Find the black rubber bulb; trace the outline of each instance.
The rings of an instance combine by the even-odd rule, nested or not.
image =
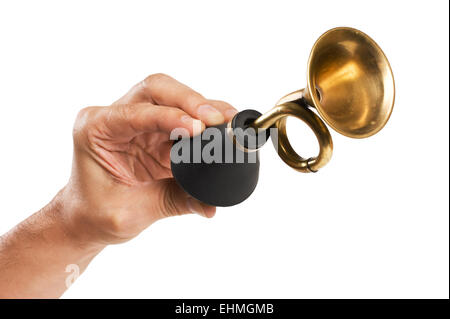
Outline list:
[[[249,139],[245,137],[246,133],[254,131],[248,125],[261,115],[257,110],[246,110],[236,114],[231,122],[211,127],[194,137],[180,139],[173,144],[171,151],[171,167],[173,175],[178,184],[190,195],[196,199],[209,205],[226,207],[238,204],[248,198],[254,190],[258,182],[260,161],[258,149],[268,138],[269,130],[264,131],[263,137],[259,136],[255,139],[256,143],[249,143]]]

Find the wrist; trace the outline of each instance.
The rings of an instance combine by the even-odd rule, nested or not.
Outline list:
[[[68,288],[68,266],[75,267],[80,275],[91,261],[105,246],[93,242],[80,235],[68,220],[67,208],[62,195],[63,189],[48,205],[29,217],[0,238],[0,297],[17,298],[57,298]]]
[[[70,245],[79,250],[96,254],[104,248],[108,245],[96,237],[96,229],[85,216],[89,213],[89,208],[81,201],[77,197],[71,190],[69,186],[65,186],[47,206],[46,212],[61,231],[62,236],[67,240]]]

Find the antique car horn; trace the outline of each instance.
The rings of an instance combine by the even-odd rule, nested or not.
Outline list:
[[[256,110],[245,110],[235,115],[231,122],[206,129],[199,135],[189,138],[183,138],[174,143],[171,152],[171,165],[173,176],[181,187],[193,197],[205,203],[216,206],[232,206],[245,200],[254,190],[258,181],[259,167],[259,157],[258,150],[264,143],[270,134],[279,155],[284,162],[296,170],[303,173],[316,172],[328,163],[331,158],[333,147],[332,139],[324,121],[337,132],[352,138],[364,138],[373,135],[383,128],[390,116],[394,105],[395,89],[393,75],[388,61],[382,50],[369,36],[353,28],[341,27],[327,31],[315,43],[309,56],[307,76],[307,87],[289,94],[280,99],[274,107],[263,115]],[[315,157],[304,158],[297,154],[289,142],[286,132],[286,121],[288,116],[293,116],[305,122],[314,131],[320,146],[319,154]],[[315,108],[321,117],[311,110]]]

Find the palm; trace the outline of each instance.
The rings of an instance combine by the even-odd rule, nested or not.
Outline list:
[[[153,133],[144,133],[136,136],[126,141],[111,141],[105,140],[105,145],[107,149],[106,153],[100,152],[99,156],[105,157],[104,159],[107,164],[105,169],[121,181],[127,184],[136,184],[154,181],[171,177],[170,160],[170,150],[172,143],[167,133],[161,132],[155,132]]]

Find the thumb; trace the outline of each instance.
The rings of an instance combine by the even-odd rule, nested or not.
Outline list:
[[[215,215],[216,207],[208,205],[197,200],[192,197],[183,190],[180,187],[173,179],[161,180],[161,191],[159,201],[160,205],[159,206],[160,213],[162,217],[166,217],[175,216],[192,213],[195,213],[208,218],[211,218]]]

